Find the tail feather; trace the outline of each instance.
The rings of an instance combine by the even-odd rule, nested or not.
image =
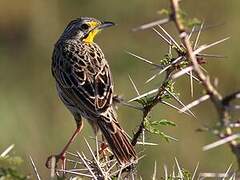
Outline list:
[[[128,139],[123,129],[121,128],[116,120],[110,120],[110,122],[108,118],[106,121],[106,117],[103,117],[97,121],[100,129],[107,141],[107,142],[113,153],[116,158],[121,165],[125,165],[132,162],[136,161],[137,157],[136,153],[133,146],[132,145]]]

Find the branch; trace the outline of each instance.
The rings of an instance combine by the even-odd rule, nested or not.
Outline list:
[[[134,135],[131,143],[134,147],[137,143],[137,141],[139,137],[140,137],[144,130],[144,124],[146,119],[148,115],[151,111],[153,107],[159,103],[162,99],[162,95],[163,96],[165,92],[165,88],[167,84],[167,79],[165,80],[166,82],[162,84],[162,85],[159,89],[157,94],[154,98],[152,102],[151,100],[151,103],[145,106],[144,105],[143,112],[143,117],[141,122],[136,133]]]
[[[226,105],[226,101],[230,102],[229,101],[238,96],[239,96],[239,91],[235,94],[228,96],[224,98],[222,96],[218,91],[212,84],[210,81],[210,78],[206,75],[204,73],[201,69],[199,63],[193,50],[192,45],[188,37],[188,34],[185,26],[183,23],[181,15],[181,10],[179,6],[179,4],[180,0],[170,0],[171,4],[172,14],[171,16],[176,26],[179,33],[179,36],[183,45],[184,45],[186,49],[186,53],[188,58],[191,62],[193,67],[193,70],[196,74],[199,79],[202,83],[201,83],[209,96],[214,106],[217,111],[219,116],[219,120],[223,129],[225,130],[225,132],[224,136],[220,135],[219,136],[220,138],[224,138],[232,135],[232,129],[228,126],[230,119],[230,114]],[[229,142],[232,151],[235,155],[238,161],[239,169],[240,167],[240,153],[239,144],[234,140],[233,140]]]

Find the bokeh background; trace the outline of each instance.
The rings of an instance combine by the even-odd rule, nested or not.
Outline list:
[[[132,32],[131,29],[145,23],[162,18],[157,12],[163,8],[169,8],[168,0],[131,0],[114,1],[106,0],[80,0],[63,1],[53,0],[28,0],[16,1],[0,0],[0,151],[15,143],[14,153],[23,157],[25,161],[23,171],[31,175],[32,171],[28,156],[32,156],[41,175],[47,179],[49,172],[44,165],[47,156],[60,150],[74,130],[75,124],[71,115],[57,97],[54,80],[50,74],[51,55],[54,44],[69,21],[74,18],[82,16],[90,16],[115,22],[119,25],[105,31],[95,40],[103,50],[110,64],[114,79],[116,93],[122,95],[127,99],[136,96],[128,78],[130,74],[137,86],[142,93],[158,86],[161,81],[161,77],[146,86],[144,82],[154,73],[152,69],[124,52],[127,50],[157,62],[162,58],[167,51],[167,47],[151,29],[146,31]],[[216,140],[213,135],[206,133],[198,133],[194,131],[203,124],[212,125],[218,120],[214,109],[210,103],[205,103],[193,109],[199,120],[193,119],[161,105],[154,109],[151,119],[168,119],[176,122],[178,127],[162,128],[166,133],[177,138],[179,142],[167,142],[155,135],[147,135],[147,141],[158,143],[158,146],[137,147],[139,151],[144,150],[145,158],[140,161],[138,169],[144,179],[150,179],[156,159],[158,167],[158,176],[162,175],[164,163],[171,169],[176,157],[181,165],[192,172],[197,163],[200,162],[199,172],[221,172],[226,170],[232,162],[236,168],[235,159],[227,145],[205,152],[201,150],[202,146]],[[204,21],[206,25],[219,25],[202,33],[200,44],[212,42],[230,35],[232,39],[207,51],[228,56],[223,60],[210,58],[206,67],[212,78],[219,77],[219,89],[224,95],[240,88],[240,81],[239,70],[240,64],[239,39],[240,29],[240,1],[236,0],[229,1],[219,0],[198,1],[184,0],[181,4],[190,15]],[[120,106],[118,112],[120,121],[125,130],[131,134],[141,120],[141,114],[131,109]],[[189,79],[183,77],[176,83],[176,89],[180,94],[181,99],[186,103],[191,102]],[[82,134],[71,147],[71,151],[86,151],[83,136],[88,137],[94,135],[89,125],[86,123]],[[195,84],[195,99],[203,93],[200,87]],[[166,25],[166,29],[173,34],[177,34],[172,25]]]

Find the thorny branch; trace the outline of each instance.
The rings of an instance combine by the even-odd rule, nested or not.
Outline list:
[[[137,143],[137,141],[139,137],[142,133],[144,130],[144,123],[148,115],[151,111],[154,106],[160,102],[165,91],[165,87],[164,89],[166,83],[164,84],[160,87],[158,92],[156,96],[155,97],[152,102],[143,108],[143,118],[141,123],[137,131],[134,135],[131,143],[134,147]]]
[[[219,136],[220,138],[224,138],[232,135],[232,129],[228,126],[231,116],[228,109],[228,105],[230,101],[237,98],[237,94],[239,97],[239,92],[234,93],[223,98],[221,94],[218,91],[212,84],[209,77],[206,75],[204,73],[201,69],[198,62],[190,41],[188,37],[188,34],[186,28],[182,22],[182,21],[179,4],[180,0],[171,0],[172,17],[175,24],[179,32],[179,35],[184,46],[185,46],[188,58],[192,62],[193,70],[201,81],[203,86],[205,89],[207,94],[210,95],[210,98],[214,106],[217,111],[219,116],[219,120],[223,129],[225,129],[225,133],[220,133]],[[232,151],[235,155],[237,159],[239,167],[240,169],[240,145],[234,140],[233,140],[229,142]]]
[[[188,105],[183,107],[179,112],[184,112],[187,110],[194,116],[189,109],[194,106],[205,100],[210,99],[214,106],[218,114],[220,125],[220,130],[215,133],[219,138],[223,140],[228,137],[233,135],[232,128],[238,127],[238,122],[236,123],[232,120],[230,112],[231,108],[229,103],[234,100],[240,98],[240,91],[231,94],[224,97],[215,87],[211,82],[209,77],[203,70],[201,66],[203,58],[212,57],[221,57],[217,55],[212,55],[200,53],[204,50],[220,43],[228,39],[227,37],[223,39],[215,42],[208,45],[204,45],[197,48],[198,39],[202,29],[203,25],[200,28],[198,32],[197,38],[194,44],[191,43],[190,38],[194,29],[189,33],[183,20],[182,13],[179,4],[180,0],[170,0],[171,8],[171,13],[169,13],[169,17],[165,18],[162,22],[161,20],[146,24],[134,29],[134,31],[148,28],[152,28],[154,32],[156,32],[160,38],[166,42],[169,46],[171,48],[175,50],[178,56],[174,58],[170,58],[170,63],[166,66],[162,66],[162,64],[156,64],[146,59],[136,55],[132,53],[128,53],[148,64],[160,69],[161,71],[150,78],[147,83],[163,72],[166,72],[166,76],[162,84],[158,89],[157,93],[150,102],[144,105],[142,109],[143,115],[142,120],[136,132],[133,137],[132,142],[133,145],[136,145],[137,141],[144,131],[145,127],[145,123],[149,114],[155,106],[159,103],[164,104],[163,98],[166,93],[169,93],[166,88],[170,80],[174,80],[182,75],[186,74],[190,76],[191,80],[191,85],[192,87],[192,81],[193,79],[197,81],[202,85],[206,92],[204,96],[195,101],[195,102]],[[179,33],[179,36],[182,43],[181,47],[159,24],[165,24],[171,21],[174,23]],[[240,145],[234,138],[230,141],[226,141],[229,145],[232,151],[235,155],[240,169]],[[158,26],[162,30],[166,36],[165,38],[154,26]],[[187,62],[187,66],[181,66],[181,62]],[[139,95],[138,98],[144,97],[143,95]],[[240,107],[234,106],[235,110]],[[150,94],[151,90],[149,93],[144,93],[146,95]],[[191,88],[191,93],[193,93],[192,88]],[[174,75],[173,72],[177,72]],[[175,100],[179,100],[175,98]]]

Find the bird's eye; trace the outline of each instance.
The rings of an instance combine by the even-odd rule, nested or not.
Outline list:
[[[89,28],[89,25],[87,24],[82,24],[81,27],[81,29],[85,30]]]

